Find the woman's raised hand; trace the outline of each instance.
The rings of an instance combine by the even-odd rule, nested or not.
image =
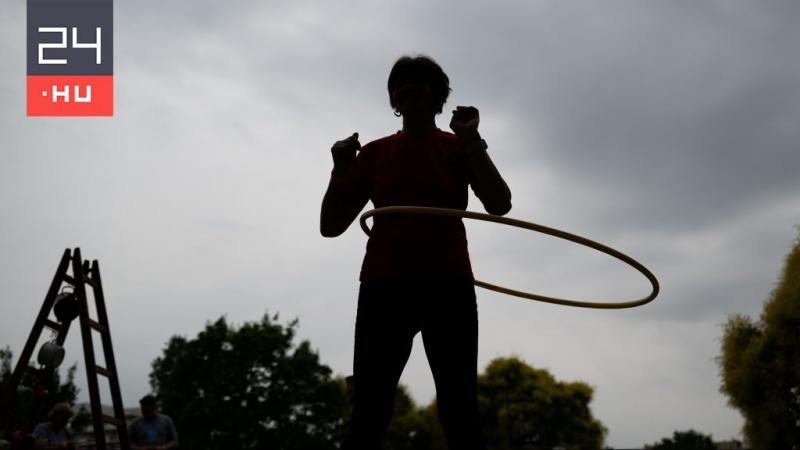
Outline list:
[[[335,169],[340,170],[346,170],[354,162],[356,155],[356,151],[361,149],[361,146],[358,140],[358,132],[355,132],[348,138],[335,142],[331,149]]]
[[[453,111],[453,115],[450,123],[450,127],[456,135],[460,136],[472,134],[476,133],[479,123],[479,113],[478,109],[472,106],[459,106]]]

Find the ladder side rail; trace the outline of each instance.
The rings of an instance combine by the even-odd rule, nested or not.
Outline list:
[[[49,321],[49,316],[59,289],[66,277],[66,272],[70,259],[70,250],[66,249],[63,254],[50,287],[24,347],[17,363],[9,379],[4,392],[0,392],[0,429],[8,429],[18,425],[21,417],[15,409],[15,401],[16,391],[28,367],[35,346],[39,339],[44,328]]]
[[[92,336],[88,306],[88,301],[86,296],[85,279],[80,250],[76,248],[73,255],[73,276],[76,282],[75,291],[79,304],[79,315],[86,373],[92,416],[93,429],[95,438],[95,448],[99,450],[106,450],[104,423],[100,398]]]
[[[123,450],[129,450],[129,442],[128,433],[120,387],[120,383],[115,360],[113,349],[110,329],[101,279],[98,260],[94,260],[91,269],[91,277],[98,318],[98,322],[102,325],[104,329],[101,333],[105,360],[105,368],[110,371],[112,376],[108,379],[110,387],[115,418],[118,420],[118,432],[119,442]]]
[[[51,311],[59,289],[63,281],[70,258],[70,250],[66,249],[59,264],[54,277],[30,334],[16,365],[7,388],[6,397],[9,403],[13,405],[13,399],[15,395],[17,387],[22,379],[24,373],[27,368],[34,349],[40,337],[47,319]]]

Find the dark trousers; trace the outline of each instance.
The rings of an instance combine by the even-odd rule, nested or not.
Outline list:
[[[477,371],[478,317],[474,284],[468,280],[450,280],[446,281],[365,281],[360,284],[355,332],[353,408],[350,427],[343,446],[343,450],[378,450],[392,417],[396,388],[411,351],[414,336],[421,331],[425,350],[435,383],[439,417],[450,450],[482,450],[486,448],[479,426],[476,389]]]

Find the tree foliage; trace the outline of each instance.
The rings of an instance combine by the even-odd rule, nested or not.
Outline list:
[[[717,448],[713,441],[712,437],[690,429],[686,431],[674,431],[672,438],[664,438],[659,442],[650,446],[645,446],[646,449],[659,450],[716,450]]]
[[[162,355],[154,361],[150,377],[153,390],[161,400],[164,412],[173,417],[181,437],[182,445],[188,448],[221,449],[244,448],[297,449],[330,449],[343,433],[346,394],[341,382],[331,378],[331,370],[320,362],[308,341],[293,343],[297,319],[285,326],[277,324],[278,314],[271,317],[265,315],[261,321],[246,323],[239,327],[229,325],[223,317],[210,324],[193,339],[174,336],[169,342]]]
[[[399,384],[396,397],[393,418],[384,440],[384,450],[433,450],[446,449],[443,433],[436,415],[435,401],[426,407],[418,407],[409,394],[407,388]]]
[[[600,422],[593,418],[589,406],[593,393],[592,388],[581,382],[558,382],[546,369],[535,369],[519,359],[513,358],[495,358],[478,378],[479,412],[483,431],[489,448],[508,450],[550,449],[556,447],[575,449],[598,449],[602,447],[606,430]],[[388,450],[446,450],[447,446],[439,420],[436,400],[424,407],[415,407],[405,388],[401,386],[396,400],[395,413],[383,447]]]
[[[601,448],[607,429],[592,416],[589,406],[594,390],[583,382],[559,382],[545,369],[535,369],[516,357],[495,359],[488,365],[478,381],[480,412],[485,436],[490,447],[508,449],[529,449],[558,447],[588,449]]]
[[[747,316],[737,314],[730,316],[725,324],[720,355],[717,360],[720,368],[722,381],[720,391],[728,396],[729,403],[743,414],[745,421],[743,432],[750,445],[756,448],[800,448],[800,239],[786,257],[783,270],[778,283],[766,300],[759,320],[755,321]]]
[[[392,420],[384,438],[383,445],[383,450],[433,450],[446,449],[442,432],[435,411],[435,402],[427,407],[422,408],[418,407],[409,393],[407,387],[401,383],[397,386]],[[343,434],[349,425],[352,411],[351,395],[345,378],[338,375],[334,380],[339,384],[342,395],[348,398],[342,411],[344,422],[341,430]],[[341,440],[335,443],[341,444]]]
[[[170,339],[162,355],[153,362],[151,385],[163,404],[163,411],[175,419],[183,447],[211,449],[250,448],[294,449],[335,449],[342,441],[351,417],[349,391],[345,377],[332,377],[330,369],[321,364],[307,341],[294,345],[296,320],[284,326],[276,322],[277,318],[266,315],[261,321],[233,328],[222,318],[210,324],[193,339],[176,336]],[[479,405],[483,429],[490,448],[520,450],[560,447],[586,449],[601,448],[606,430],[592,415],[589,406],[594,391],[586,383],[557,381],[547,370],[534,368],[516,358],[500,358],[491,362],[478,379]],[[397,389],[393,418],[384,440],[385,450],[446,450],[435,400],[426,406],[417,406],[404,385]]]
[[[65,402],[74,406],[79,390],[74,381],[78,363],[75,363],[66,370],[66,376],[63,380],[59,370],[49,370],[32,366],[24,373],[19,385],[31,388],[42,387],[47,393],[37,404],[36,409],[46,414],[56,403]],[[12,363],[13,353],[9,347],[0,350],[0,392],[5,392],[6,383],[10,383],[13,369]]]

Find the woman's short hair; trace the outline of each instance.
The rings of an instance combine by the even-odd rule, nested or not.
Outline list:
[[[401,56],[394,64],[390,72],[387,86],[389,94],[391,107],[396,108],[392,95],[393,90],[400,86],[409,77],[420,77],[428,82],[432,90],[433,101],[437,106],[437,114],[442,112],[442,109],[452,89],[449,86],[449,79],[442,69],[433,59],[426,55],[422,54],[418,54],[414,56],[408,55]]]

